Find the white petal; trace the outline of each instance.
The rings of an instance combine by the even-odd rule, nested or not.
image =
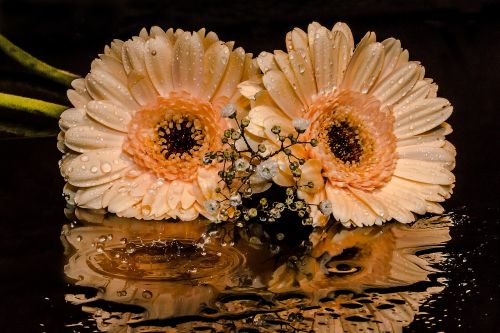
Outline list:
[[[169,208],[167,201],[167,197],[169,188],[169,184],[165,184],[155,191],[154,196],[154,200],[151,207],[151,214],[155,216],[157,218],[162,216],[168,212]]]
[[[387,77],[372,87],[372,94],[382,102],[382,106],[388,105],[392,105],[398,101],[411,90],[417,81],[420,67],[417,63],[410,63],[407,65],[401,67],[387,76]]]
[[[351,31],[348,25],[342,22],[338,22],[333,26],[332,30],[332,34],[335,35],[337,31],[341,33],[345,39],[347,44],[346,44],[348,52],[349,57],[351,56],[354,48],[354,39]],[[373,42],[375,39],[375,37],[373,33]]]
[[[230,98],[237,90],[237,86],[240,82],[242,77],[245,60],[245,53],[242,48],[238,48],[231,52],[225,73],[215,94],[215,98],[222,97],[226,97]]]
[[[305,105],[307,104],[307,100],[304,95],[302,91],[298,88],[299,86],[297,79],[299,79],[295,75],[295,73],[290,62],[288,54],[282,51],[278,50],[274,52],[274,58],[280,69],[303,104]]]
[[[289,58],[290,64],[294,72],[298,88],[304,97],[307,104],[310,104],[313,96],[317,93],[316,85],[313,68],[311,62],[308,49],[297,49],[289,51]]]
[[[263,91],[263,86],[258,82],[248,80],[238,84],[238,89],[241,95],[248,99],[253,100],[255,100],[257,95]]]
[[[302,112],[302,104],[295,93],[292,87],[291,87],[283,73],[279,71],[271,70],[266,73],[263,77],[263,81],[264,85],[273,99],[282,110],[292,118],[297,118],[301,116]]]
[[[128,125],[131,119],[131,115],[128,111],[118,107],[114,104],[110,102],[106,101],[90,101],[86,107],[86,111],[88,115],[98,122],[118,131],[125,132],[125,134],[128,130]]]
[[[203,57],[204,51],[202,43],[198,34],[192,34],[185,31],[177,40],[174,47],[174,52],[173,67],[172,71],[174,87],[178,89],[196,94],[199,90],[201,86],[203,63]]]
[[[59,126],[63,131],[67,131],[69,128],[74,127],[80,125],[85,125],[93,123],[86,115],[85,109],[81,108],[71,108],[66,110],[61,114],[59,122]]]
[[[121,192],[112,198],[108,206],[108,210],[113,213],[118,213],[124,211],[139,202],[142,198],[140,197],[135,197],[126,192]],[[131,214],[126,214],[129,215]]]
[[[138,38],[134,38],[125,42],[122,48],[122,55],[121,55],[123,66],[127,74],[129,74],[133,71],[139,72],[144,76],[147,72],[144,60],[145,40]]]
[[[181,200],[182,195],[184,190],[185,183],[179,180],[175,180],[170,183],[168,194],[167,197],[167,202],[170,208],[172,209],[176,209]]]
[[[191,221],[197,218],[199,214],[196,208],[194,207],[192,207],[188,209],[179,209],[176,214],[179,219],[183,221]]]
[[[454,175],[448,170],[439,164],[431,162],[423,161],[401,159],[398,160],[394,174],[399,177],[425,183],[445,185],[453,184],[455,181]]]
[[[415,190],[417,189],[414,185],[415,182],[411,181],[395,176],[393,176],[390,181],[381,190],[386,196],[391,197],[394,201],[398,202],[398,206],[418,214],[423,214],[426,212],[425,207],[425,199]]]
[[[192,207],[196,200],[193,189],[193,185],[191,184],[185,184],[184,187],[181,198],[181,205],[182,209],[186,210],[191,207]]]
[[[405,159],[426,161],[431,162],[438,163],[448,169],[450,166],[454,165],[455,159],[455,151],[446,149],[439,147],[435,147],[424,145],[415,145],[402,147],[398,147],[396,150],[400,159]]]
[[[205,99],[210,100],[215,92],[226,70],[226,67],[229,61],[230,53],[228,47],[221,42],[215,42],[205,52],[203,63],[203,81],[200,96]]]
[[[379,216],[385,220],[392,218],[388,215],[388,211],[384,202],[376,198],[372,193],[363,191],[364,190],[358,190],[354,188],[349,188],[352,193],[359,199],[362,201],[369,207]]]
[[[351,59],[352,51],[352,46],[350,46],[349,42],[343,33],[339,31],[335,31],[333,34],[333,42],[332,59],[333,73],[332,80],[329,87],[336,87],[340,86],[343,81],[344,76],[348,65]]]
[[[89,92],[92,97],[97,100],[107,100],[124,107],[130,110],[134,110],[138,108],[138,105],[126,86],[110,74],[101,70],[95,70],[88,74],[86,78],[86,85]]]
[[[139,104],[143,106],[151,106],[156,104],[157,98],[157,93],[150,80],[148,75],[134,70],[132,70],[128,76],[128,80],[127,84],[130,92],[133,97],[137,102]]]
[[[399,138],[405,138],[423,133],[440,125],[451,115],[453,108],[446,99],[438,98],[428,99],[411,104],[397,115],[394,133]]]
[[[172,72],[173,50],[170,43],[164,34],[159,34],[146,42],[144,58],[147,71],[152,83],[157,91],[161,96],[166,97],[173,89]]]
[[[333,43],[333,37],[330,31],[324,27],[322,27],[317,29],[312,37],[312,41],[313,49],[312,53],[313,57],[314,69],[318,91],[332,86],[334,79],[334,75],[335,69],[333,65],[333,50],[334,52]],[[311,45],[311,36],[309,36],[310,40]]]
[[[120,148],[125,140],[125,135],[121,133],[97,124],[96,122],[95,125],[90,125],[76,126],[69,129],[65,134],[65,145],[72,150],[79,152],[85,152],[91,150],[103,148],[114,148],[112,147]]]
[[[261,52],[257,58],[257,62],[261,70],[264,74],[271,70],[278,70],[278,66],[273,55],[274,54],[272,54],[268,52]]]
[[[390,194],[386,194],[385,188],[381,188],[383,189],[374,192],[373,196],[383,202],[388,213],[386,220],[394,219],[401,223],[410,223],[414,221],[415,217],[411,211],[402,207],[399,201],[397,195],[396,197]]]
[[[404,107],[409,105],[417,101],[422,100],[427,97],[430,91],[431,85],[424,80],[418,80],[415,84],[411,90],[400,100],[394,105],[394,109],[397,110]]]
[[[91,97],[87,93],[83,94],[79,93],[74,90],[68,90],[67,92],[67,96],[72,105],[76,107],[77,108],[84,108],[87,103],[91,100]]]
[[[445,139],[445,135],[451,134],[452,130],[450,124],[444,123],[439,126],[431,130],[416,136],[414,136],[398,140],[397,145],[398,147],[402,147],[411,145],[415,145],[424,144],[428,146],[439,147],[443,147]]]
[[[213,198],[215,194],[215,189],[217,186],[218,179],[217,170],[214,168],[199,168],[198,170],[197,181],[202,193],[206,199]]]
[[[346,71],[343,86],[350,89],[364,93],[368,92],[370,88],[375,82],[379,74],[383,64],[384,51],[381,43],[372,43],[362,47],[358,46],[350,62]]]
[[[92,187],[86,188],[82,188],[77,191],[75,198],[75,202],[78,206],[87,208],[98,209],[103,208],[102,203],[102,197],[107,190],[112,186],[111,182]],[[93,207],[89,207],[89,202],[93,202]],[[98,206],[94,205],[99,202]]]
[[[371,209],[358,199],[346,189],[335,188],[327,184],[326,187],[327,198],[332,202],[332,211],[335,218],[345,224],[351,222],[360,227],[379,223],[382,219],[374,213]]]
[[[384,58],[384,62],[379,79],[379,80],[383,79],[393,72],[397,67],[398,62],[401,54],[403,50],[401,47],[401,42],[398,40],[393,38],[389,38],[381,42],[384,47],[384,51],[385,55]]]
[[[82,187],[88,187],[103,184],[119,178],[132,163],[129,159],[122,155],[122,152],[120,148],[106,148],[102,149],[89,151],[70,161],[65,167],[64,173],[67,175],[69,183],[75,186]]]

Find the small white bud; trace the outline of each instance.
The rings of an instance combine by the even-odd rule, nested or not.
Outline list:
[[[248,161],[246,159],[240,158],[234,162],[234,166],[237,171],[243,171],[247,170],[250,165]]]
[[[237,111],[236,106],[235,104],[231,103],[229,103],[222,108],[221,113],[223,117],[227,118],[233,116],[233,114]]]
[[[274,160],[266,160],[258,165],[256,168],[257,175],[266,180],[271,180],[278,172],[278,163]]]
[[[302,118],[296,118],[292,120],[292,124],[295,129],[300,132],[304,132],[310,124],[310,121],[306,119]]]
[[[229,198],[231,206],[236,207],[242,204],[242,200],[240,194],[234,194]]]
[[[217,211],[219,207],[219,203],[217,200],[211,199],[209,199],[205,201],[204,204],[206,211],[210,214],[215,214]]]
[[[318,207],[320,211],[323,215],[330,215],[332,212],[332,205],[330,201],[328,200],[324,200],[319,203]]]

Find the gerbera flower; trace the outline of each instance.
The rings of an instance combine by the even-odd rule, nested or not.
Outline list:
[[[408,51],[402,49],[400,41],[392,38],[377,43],[374,32],[367,33],[355,49],[351,31],[346,24],[338,23],[330,30],[317,23],[311,23],[307,33],[297,28],[286,35],[287,52],[261,53],[257,59],[263,74],[262,83],[266,90],[258,91],[259,80],[250,81],[240,86],[242,93],[254,101],[250,114],[251,124],[248,128],[254,140],[273,146],[278,143],[272,128],[277,125],[284,131],[307,129],[302,136],[303,141],[318,140],[315,147],[307,145],[303,156],[307,161],[302,170],[302,184],[315,183],[313,188],[303,187],[299,193],[307,202],[327,206],[330,201],[333,216],[347,226],[358,226],[379,224],[392,219],[405,223],[415,220],[414,214],[440,213],[444,210],[439,203],[450,196],[455,179],[451,172],[455,164],[455,149],[444,137],[451,132],[451,127],[444,122],[453,111],[448,100],[436,96],[437,85],[424,76],[424,67],[417,62],[408,60]],[[292,178],[286,163],[280,163],[280,172],[274,179],[279,185],[292,186]],[[313,212],[316,224],[323,224],[326,220],[317,210]]]
[[[223,132],[230,126],[229,120],[221,116],[222,107],[240,103],[237,85],[244,79],[248,79],[257,69],[252,63],[252,56],[240,48],[233,49],[234,42],[223,43],[213,31],[206,34],[204,29],[194,33],[171,29],[166,32],[154,26],[148,34],[144,28],[139,35],[125,42],[114,40],[92,64],[90,73],[83,79],[77,79],[72,84],[74,90],[68,91],[68,96],[74,107],[61,114],[59,144],[65,154],[59,167],[67,182],[66,190],[77,205],[87,208],[105,208],[121,216],[151,219],[178,218],[184,220],[194,220],[199,213],[206,214],[204,202],[214,196],[214,190],[217,185],[217,166],[204,166],[201,159],[207,151],[218,150]]]

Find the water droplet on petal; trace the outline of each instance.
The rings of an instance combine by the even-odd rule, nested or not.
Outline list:
[[[107,173],[109,173],[112,169],[112,167],[110,163],[106,162],[102,164],[101,167],[102,172]]]

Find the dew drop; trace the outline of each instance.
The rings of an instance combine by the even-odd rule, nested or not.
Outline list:
[[[86,162],[90,159],[89,158],[87,155],[82,155],[80,158],[81,161]]]
[[[109,173],[112,169],[112,167],[110,163],[106,162],[102,164],[101,167],[102,172],[107,173]]]
[[[151,299],[153,295],[151,291],[147,290],[144,290],[142,294],[142,297],[146,299]]]
[[[95,173],[99,170],[98,169],[96,166],[92,166],[94,167],[91,167],[90,171],[93,173]]]

